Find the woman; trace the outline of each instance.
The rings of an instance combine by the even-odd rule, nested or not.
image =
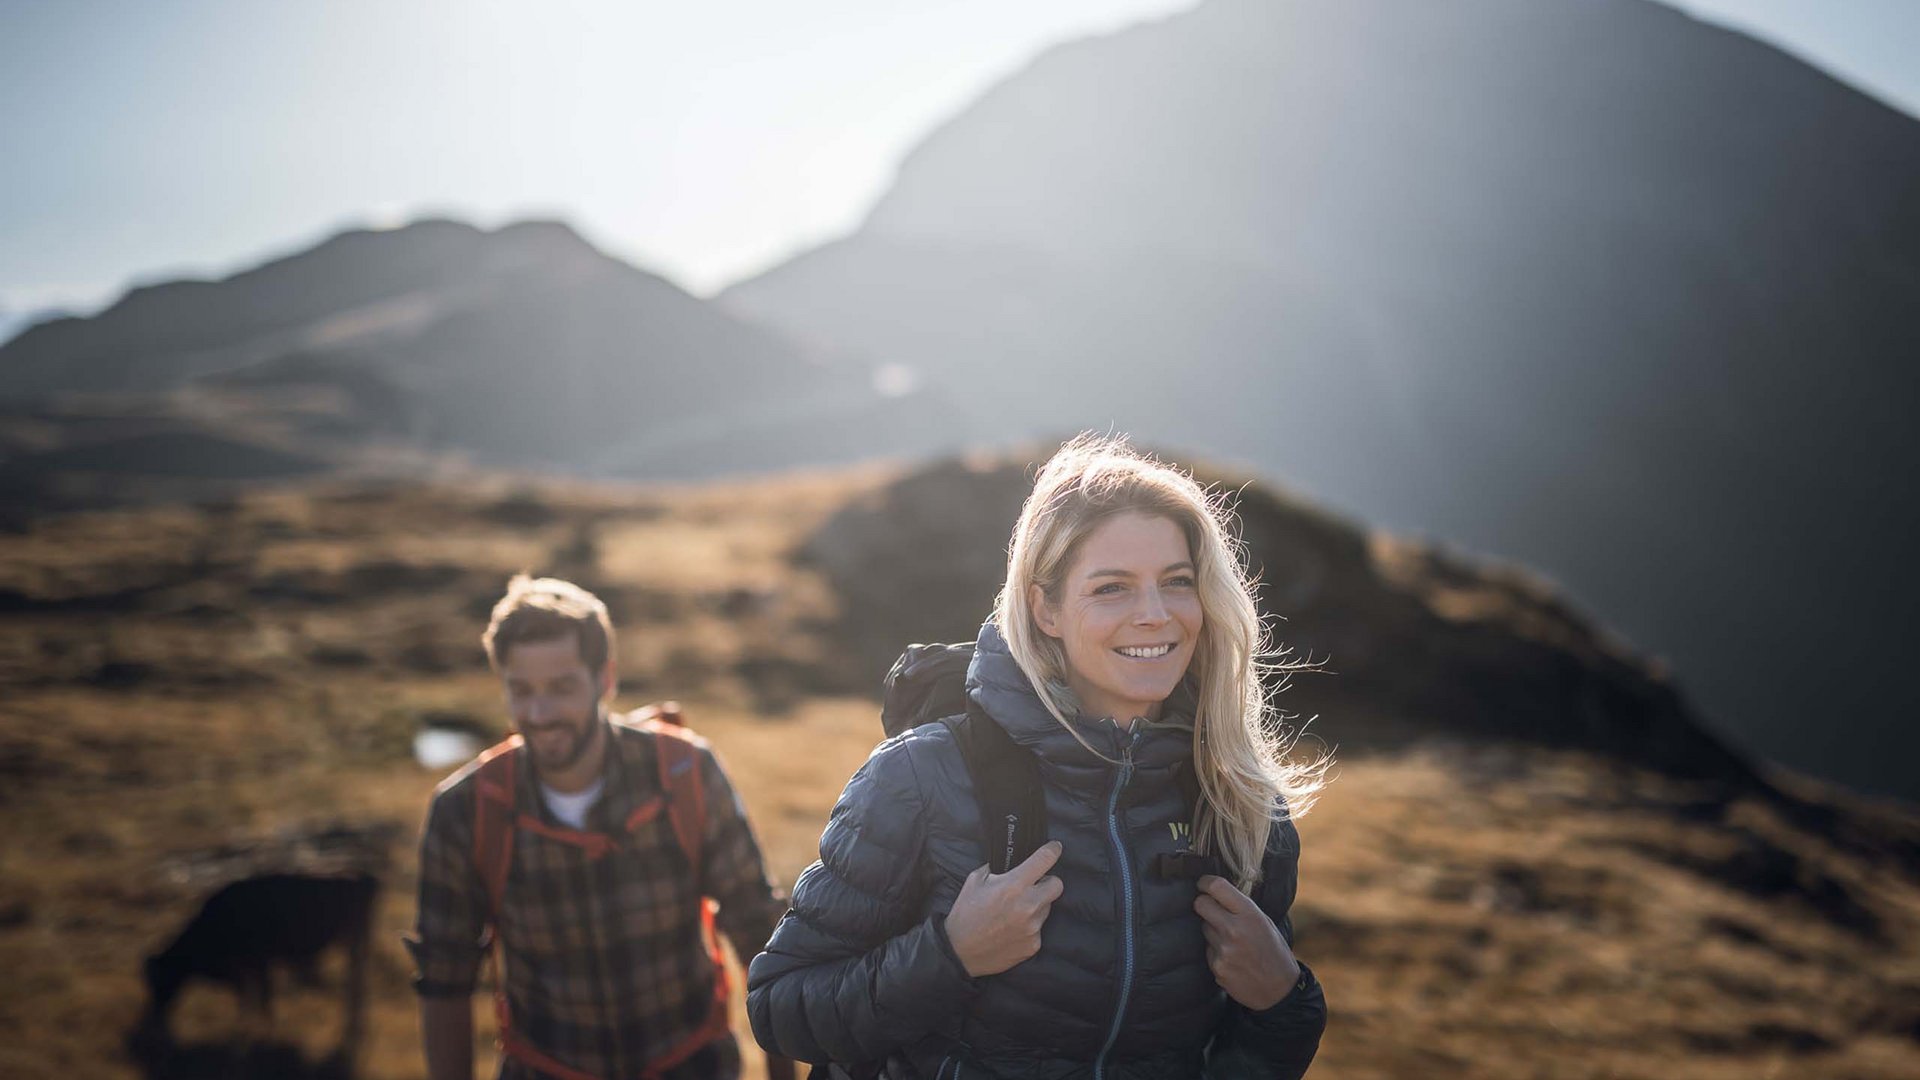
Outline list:
[[[1292,956],[1287,911],[1294,896],[1299,837],[1290,820],[1309,805],[1328,764],[1284,765],[1261,683],[1261,627],[1224,510],[1184,473],[1133,453],[1123,442],[1081,435],[1043,466],[1015,529],[1006,581],[967,672],[968,703],[1038,759],[1049,842],[1003,875],[982,867],[980,810],[952,726],[928,723],[881,745],[848,784],[821,839],[821,859],[800,876],[788,914],[749,970],[749,1011],[756,1037],[771,1053],[895,1077],[1300,1077],[1313,1059],[1325,1021],[1325,1002],[1311,973]],[[1214,857],[1223,873],[1195,878],[1149,874],[1182,850]]]

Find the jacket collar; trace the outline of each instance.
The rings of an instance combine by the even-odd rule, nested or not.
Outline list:
[[[1132,733],[1110,721],[1075,717],[1080,735],[1111,762],[1092,752],[1049,713],[992,621],[982,626],[967,676],[968,699],[999,724],[1022,746],[1040,758],[1043,773],[1075,786],[1108,786],[1121,759],[1129,752],[1137,774],[1166,773],[1170,778],[1173,767],[1192,755],[1192,689],[1185,681],[1169,700],[1158,722],[1140,721]]]

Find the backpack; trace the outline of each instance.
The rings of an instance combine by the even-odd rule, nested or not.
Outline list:
[[[1005,873],[1025,860],[1047,840],[1044,797],[1037,759],[1014,741],[1002,726],[977,708],[966,695],[965,678],[973,656],[973,643],[910,645],[896,661],[883,682],[882,728],[888,738],[925,723],[939,721],[952,732],[972,780],[982,828],[982,845],[992,873]],[[1160,879],[1196,879],[1203,875],[1224,873],[1219,858],[1184,851],[1157,855],[1146,870]],[[1197,808],[1202,794],[1190,760],[1182,763],[1175,778],[1188,805]]]
[[[555,826],[517,805],[517,771],[523,739],[516,733],[480,755],[475,781],[474,863],[487,892],[491,943],[497,952],[504,950],[497,931],[497,915],[503,901],[511,866],[515,833],[523,829],[581,849],[595,861],[619,850],[627,836],[658,818],[663,811],[668,815],[673,833],[694,874],[699,874],[706,821],[706,796],[698,756],[706,741],[684,728],[679,703],[670,701],[641,708],[628,715],[635,725],[653,734],[661,792],[631,812],[620,835]],[[716,904],[711,898],[702,898],[702,932],[714,970],[714,989],[708,1019],[700,1028],[648,1065],[645,1076],[654,1077],[685,1061],[728,1030],[729,982],[715,927]],[[565,1080],[596,1080],[528,1044],[511,1025],[503,978],[495,974],[495,1000],[502,1052],[539,1071]]]

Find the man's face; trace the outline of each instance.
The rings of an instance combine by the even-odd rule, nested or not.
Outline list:
[[[516,730],[523,736],[538,772],[562,771],[577,762],[591,747],[597,731],[604,676],[591,672],[580,655],[578,639],[570,634],[560,638],[517,643],[509,649],[501,666],[507,704]]]

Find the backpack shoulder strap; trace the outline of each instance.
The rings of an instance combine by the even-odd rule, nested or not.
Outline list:
[[[661,788],[676,838],[694,873],[698,875],[702,866],[702,848],[707,818],[706,794],[699,756],[709,745],[707,741],[683,726],[681,710],[677,702],[670,701],[644,707],[632,714],[632,719],[655,736],[654,747]]]
[[[940,720],[953,732],[970,775],[981,819],[983,852],[992,873],[1005,873],[1029,857],[1047,838],[1044,798],[1038,762],[1031,753],[1018,745],[999,723],[972,706],[966,712]]]
[[[1174,780],[1180,791],[1189,815],[1189,825],[1197,819],[1203,795],[1192,759],[1188,757],[1181,760],[1174,768]]]
[[[500,910],[511,865],[517,806],[517,765],[522,738],[516,734],[495,745],[480,756],[475,774],[474,864],[487,892],[489,922],[496,918]]]

